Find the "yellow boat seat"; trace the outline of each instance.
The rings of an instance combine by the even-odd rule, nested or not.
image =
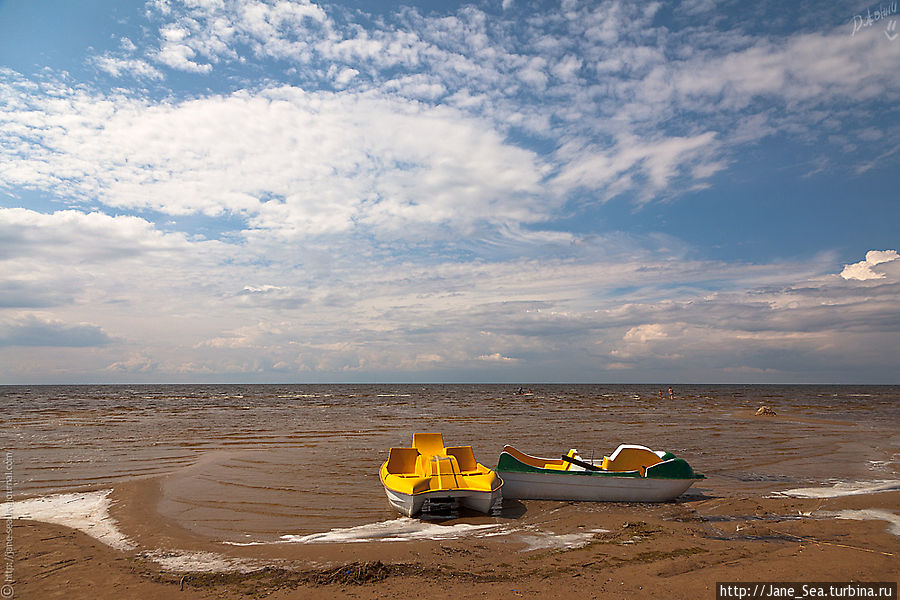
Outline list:
[[[416,433],[413,437],[413,448],[391,447],[387,459],[380,469],[380,477],[390,499],[395,494],[414,496],[427,493],[446,494],[450,497],[469,498],[483,493],[490,494],[493,503],[493,494],[499,490],[502,481],[495,472],[476,462],[474,452],[471,446],[444,447],[442,434],[438,433]]]
[[[416,475],[416,462],[419,452],[414,448],[403,448],[395,447],[390,449],[386,469],[388,473],[398,475]]]
[[[627,471],[638,471],[645,477],[646,468],[663,461],[655,452],[648,448],[634,445],[621,445],[616,450],[611,457],[604,457],[602,465],[603,470],[620,472]]]
[[[443,439],[441,433],[414,433],[413,438],[413,447],[419,451],[422,455],[426,456],[437,455],[441,456],[445,454]]]
[[[567,468],[566,463],[560,459],[548,459],[530,456],[518,450],[512,446],[507,445],[503,447],[503,451],[509,454],[521,462],[537,468],[564,470]]]
[[[462,446],[458,447],[447,447],[446,450],[447,455],[455,458],[460,472],[468,472],[477,471],[478,467],[474,454],[474,452],[471,446]]]

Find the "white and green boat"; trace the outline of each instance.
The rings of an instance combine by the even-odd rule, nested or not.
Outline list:
[[[702,474],[696,473],[686,461],[668,452],[654,451],[644,446],[622,444],[609,456],[604,456],[602,460],[584,460],[575,449],[558,459],[542,458],[528,455],[508,445],[504,447],[495,470],[504,480],[503,495],[508,499],[647,502],[661,502],[675,499],[684,492],[695,482],[705,478]]]

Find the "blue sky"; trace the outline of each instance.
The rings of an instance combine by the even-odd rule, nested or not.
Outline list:
[[[895,3],[807,2],[790,5],[689,0],[680,3],[491,1],[474,3],[298,2],[284,0],[0,1],[0,382],[161,382],[478,381],[898,383],[900,332],[900,240],[897,235],[900,152],[900,44]]]

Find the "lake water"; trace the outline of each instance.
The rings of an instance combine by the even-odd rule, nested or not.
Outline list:
[[[222,541],[272,541],[287,533],[299,535],[383,521],[394,517],[379,482],[378,469],[391,446],[409,446],[414,431],[442,431],[447,445],[473,445],[478,461],[493,468],[505,443],[528,453],[554,457],[573,447],[589,458],[611,453],[619,443],[635,443],[675,453],[710,478],[694,487],[713,487],[718,494],[743,495],[834,483],[900,479],[900,386],[698,385],[676,387],[674,400],[658,396],[668,385],[531,385],[524,396],[513,385],[152,385],[130,386],[0,386],[0,439],[6,451],[16,499],[65,492],[112,488],[136,478],[158,478],[162,489],[159,512],[195,533]],[[773,417],[753,416],[761,405],[771,406],[778,414]]]

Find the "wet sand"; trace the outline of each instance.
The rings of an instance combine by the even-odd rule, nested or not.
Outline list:
[[[466,516],[436,524],[451,530],[461,524],[487,527],[450,539],[399,541],[374,540],[349,543],[294,543],[235,546],[203,538],[158,515],[159,480],[132,482],[115,491],[110,515],[135,548],[119,551],[84,533],[61,526],[23,520],[14,521],[15,598],[381,598],[459,597],[464,598],[714,598],[716,581],[896,581],[900,562],[900,491],[827,498],[720,496],[708,488],[675,502],[658,504],[541,502],[508,502],[506,517]],[[187,564],[213,569],[201,571],[178,567],[178,557],[189,557]],[[841,518],[837,515],[868,516],[867,520]],[[176,562],[165,566],[167,555]]]
[[[547,386],[524,398],[497,386],[288,386],[149,387],[131,390],[119,387],[6,390],[2,413],[13,504],[6,504],[9,584],[16,598],[423,598],[458,596],[464,598],[714,598],[716,581],[896,581],[900,567],[900,447],[897,388],[765,387],[697,388],[674,402],[658,403],[653,386]],[[505,501],[499,515],[460,513],[444,519],[404,519],[389,508],[376,472],[391,445],[407,445],[413,431],[443,431],[447,443],[472,443],[479,461],[492,467],[503,443],[511,442],[525,451],[549,456],[574,446],[585,452],[610,452],[622,441],[674,451],[708,476],[675,502],[656,504]],[[777,416],[754,417],[761,403],[775,405]],[[793,497],[777,493],[807,487]]]

